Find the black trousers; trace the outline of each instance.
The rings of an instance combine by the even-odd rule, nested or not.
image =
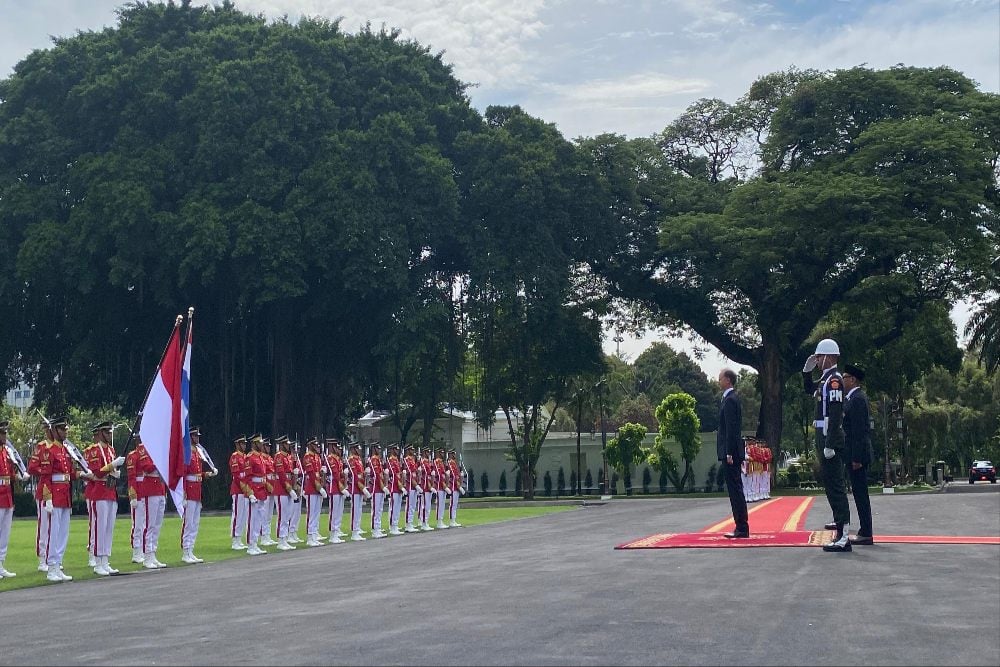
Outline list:
[[[848,466],[848,471],[857,512],[860,525],[857,534],[862,536],[869,537],[873,535],[871,506],[868,487],[867,466],[863,465],[860,469],[855,470]]]
[[[735,526],[735,533],[749,534],[748,515],[747,507],[742,483],[740,462],[729,464],[723,461],[725,473],[725,481],[731,505]]]
[[[823,475],[825,491],[833,513],[834,522],[841,525],[850,523],[850,510],[846,492],[846,482],[844,474],[845,465],[840,454],[836,454],[832,459],[826,459],[820,451],[821,471]]]

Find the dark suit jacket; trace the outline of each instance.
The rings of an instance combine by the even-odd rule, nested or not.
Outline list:
[[[862,388],[858,388],[845,403],[844,407],[843,424],[845,435],[845,459],[848,463],[855,462],[865,465],[870,465],[874,457],[872,452],[869,402]]]
[[[745,457],[745,447],[741,438],[742,411],[740,402],[734,389],[723,399],[720,411],[719,426],[717,437],[717,455],[719,461],[724,461],[727,455],[731,455],[734,463],[743,461]]]

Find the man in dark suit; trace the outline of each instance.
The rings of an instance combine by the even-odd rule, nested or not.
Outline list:
[[[740,402],[735,392],[737,377],[736,373],[730,369],[724,369],[719,376],[719,383],[723,392],[717,437],[717,456],[725,471],[725,481],[731,504],[735,526],[734,532],[724,534],[728,538],[749,538],[748,514],[741,477],[741,464],[745,457],[745,447],[741,438],[742,412]]]
[[[867,470],[874,458],[871,441],[871,428],[869,404],[867,397],[861,386],[865,375],[863,369],[847,364],[843,373],[844,386],[847,391],[844,408],[845,460],[849,462],[848,471],[860,525],[857,535],[850,538],[851,542],[858,545],[873,545],[872,518],[868,489]]]

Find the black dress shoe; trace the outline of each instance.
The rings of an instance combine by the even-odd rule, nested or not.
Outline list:
[[[825,523],[824,528],[827,530],[835,530],[837,529],[837,525],[835,522]]]
[[[868,536],[856,535],[849,538],[851,543],[857,545],[874,545],[873,536]]]
[[[837,542],[831,543],[823,546],[823,550],[826,552],[851,552],[852,550],[851,541],[849,540],[843,543]]]
[[[735,532],[725,533],[724,536],[725,538],[734,539],[745,539],[750,537],[749,533]]]

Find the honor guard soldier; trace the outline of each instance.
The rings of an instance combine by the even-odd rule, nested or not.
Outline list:
[[[273,546],[277,544],[276,540],[272,539],[271,534],[272,519],[276,513],[277,499],[275,493],[277,488],[274,461],[271,451],[273,446],[269,439],[263,437],[261,453],[265,463],[268,494],[264,516],[264,522],[259,542],[259,546]]]
[[[303,478],[303,468],[301,459],[299,453],[299,442],[296,440],[292,445],[293,466],[292,475],[295,481],[295,489],[298,499],[293,501],[293,510],[290,522],[290,528],[287,540],[289,544],[297,544],[304,541],[298,537],[298,533],[302,512],[302,507],[304,503],[302,502],[303,494],[302,482]]]
[[[250,508],[247,555],[261,555],[268,552],[260,548],[259,543],[263,530],[265,515],[269,510],[267,506],[270,495],[268,487],[266,460],[263,455],[263,437],[259,434],[251,437],[251,451],[247,457],[247,485]]]
[[[425,447],[422,451],[423,455],[421,463],[423,495],[421,503],[421,530],[426,531],[434,530],[429,524],[429,522],[432,500],[437,491],[437,473],[433,458],[433,450],[429,447]]]
[[[278,501],[277,518],[277,525],[278,549],[284,551],[297,549],[288,542],[293,512],[293,507],[298,507],[295,503],[299,498],[296,488],[296,481],[292,474],[294,467],[294,459],[291,453],[291,444],[286,436],[282,436],[276,440],[279,450],[274,456],[275,481],[274,492]]]
[[[45,510],[45,501],[42,495],[42,487],[39,480],[35,484],[34,496],[36,503],[36,555],[39,560],[38,571],[47,572],[47,543],[49,532],[49,525],[50,513]],[[37,469],[40,454],[48,448],[50,443],[55,437],[51,427],[47,422],[44,426],[45,438],[37,442],[29,459],[28,466],[29,476],[38,476],[31,471]]]
[[[417,532],[418,529],[414,527],[413,523],[415,512],[417,505],[418,489],[417,480],[418,466],[414,452],[414,446],[411,444],[406,444],[404,450],[403,464],[404,482],[404,495],[406,499],[406,520],[404,532]]]
[[[23,468],[20,458],[7,438],[9,422],[3,419],[0,423],[0,578],[13,578],[17,574],[3,568],[7,553],[13,515],[13,481],[17,479],[24,482],[31,478]]]
[[[385,537],[386,533],[382,529],[382,515],[385,497],[387,489],[383,464],[378,452],[378,443],[373,443],[367,462],[366,474],[368,481],[367,487],[371,495],[371,536],[376,539]]]
[[[328,495],[325,486],[323,458],[319,452],[319,442],[317,438],[313,437],[306,442],[307,450],[303,458],[303,467],[305,478],[303,489],[306,498],[307,546],[313,547],[322,546],[324,538],[319,533],[319,523],[323,502]]]
[[[111,443],[113,424],[109,421],[105,421],[93,426],[94,442],[84,452],[88,466],[94,475],[94,479],[86,483],[85,494],[91,518],[90,533],[90,555],[95,561],[94,572],[100,576],[106,576],[119,573],[109,562],[111,552],[114,526],[117,515],[117,481],[120,475],[120,468],[125,462],[125,458],[117,455]]]
[[[138,502],[137,469],[138,453],[134,447],[125,457],[127,488],[131,513],[131,521],[130,544],[132,548],[132,563],[143,563],[144,559],[142,551],[142,537],[145,527],[145,505]]]
[[[389,519],[389,535],[401,535],[399,524],[402,507],[403,488],[401,484],[402,465],[399,459],[399,444],[392,444],[389,449],[389,453],[386,465],[386,471],[388,478],[388,485],[390,496]]]
[[[434,461],[434,466],[436,474],[437,501],[436,513],[437,523],[436,528],[441,529],[445,529],[449,527],[444,521],[445,511],[445,500],[450,484],[450,474],[445,463],[445,449],[442,447],[437,450],[437,455]]]
[[[464,488],[462,482],[462,472],[457,457],[457,452],[451,449],[448,453],[448,461],[447,463],[450,475],[450,487],[449,520],[448,527],[461,527],[461,524],[457,522],[457,513],[460,495],[464,494]]]
[[[142,531],[142,543],[143,567],[147,569],[155,569],[167,567],[165,563],[158,560],[156,554],[166,507],[166,486],[148,451],[137,433],[135,437],[137,443],[136,476],[137,501],[143,506],[145,525]]]
[[[62,571],[62,564],[68,540],[71,509],[71,481],[79,476],[72,463],[70,455],[64,444],[66,439],[68,422],[65,418],[57,418],[52,423],[52,438],[47,447],[39,451],[37,458],[33,460],[34,470],[29,465],[29,473],[39,476],[39,483],[42,488],[43,510],[49,513],[49,528],[46,551],[47,579],[54,582],[71,581],[72,577]]]
[[[247,440],[245,436],[240,436],[234,440],[235,451],[229,456],[229,468],[231,480],[229,489],[232,501],[231,530],[232,550],[239,550],[246,549],[247,545],[243,543],[242,538],[248,531],[249,505],[249,498],[251,494],[247,485],[246,473],[247,461],[246,444]]]
[[[334,544],[343,543],[346,533],[341,530],[345,499],[349,494],[346,478],[345,465],[340,456],[340,442],[335,438],[327,438],[326,442],[327,452],[327,488],[330,504],[328,529],[329,535],[329,543]]]
[[[840,353],[838,344],[832,339],[824,339],[818,343],[815,353],[808,358],[803,368],[804,385],[807,393],[814,393],[817,403],[815,425],[817,450],[819,454],[826,492],[833,514],[837,532],[835,541],[822,547],[829,552],[843,552],[852,551],[849,536],[850,511],[845,488],[843,455],[845,438],[843,426],[844,380],[836,367]],[[813,381],[811,373],[815,367],[822,371],[818,387]]]
[[[184,486],[185,504],[182,520],[181,537],[182,561],[189,564],[194,564],[205,562],[193,553],[194,547],[199,529],[203,503],[202,498],[202,491],[203,479],[214,477],[217,472],[212,465],[210,460],[200,443],[200,428],[195,427],[189,431],[192,445],[191,458],[185,469]]]
[[[348,457],[347,466],[349,470],[348,481],[351,493],[351,541],[365,541],[361,533],[362,503],[364,497],[370,497],[370,493],[365,485],[365,466],[361,456],[361,445],[356,443],[351,446],[351,452]]]

